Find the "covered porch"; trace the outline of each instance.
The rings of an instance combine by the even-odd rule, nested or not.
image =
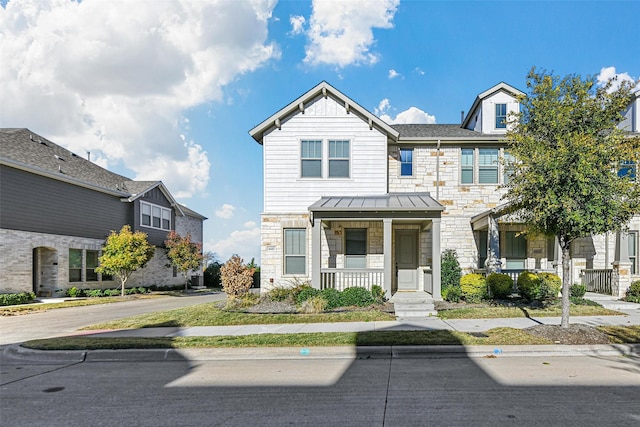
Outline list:
[[[389,298],[398,292],[409,293],[426,293],[436,300],[441,299],[440,288],[440,224],[443,207],[426,193],[391,193],[372,196],[345,196],[323,197],[309,208],[312,227],[311,250],[311,278],[312,286],[319,289],[334,288],[339,290],[355,286],[371,289],[375,285],[382,287]]]

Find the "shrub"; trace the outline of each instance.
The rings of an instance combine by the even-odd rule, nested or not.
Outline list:
[[[243,308],[254,306],[258,303],[260,299],[259,295],[248,292],[240,297],[227,299],[225,307],[226,309]]]
[[[461,268],[458,261],[456,251],[452,249],[447,249],[442,253],[441,260],[441,284],[442,290],[452,287],[460,285],[461,273]]]
[[[468,302],[479,302],[486,297],[487,293],[486,279],[484,275],[474,273],[463,276],[460,280],[460,288],[464,299]]]
[[[625,301],[631,302],[640,303],[640,280],[632,282],[626,293]]]
[[[325,309],[332,309],[336,308],[340,306],[340,293],[337,289],[333,288],[328,288],[321,291],[320,296],[325,299],[326,303]]]
[[[493,298],[504,298],[512,293],[513,287],[513,280],[508,274],[496,273],[491,273],[486,279],[487,286]]]
[[[299,306],[301,304],[310,298],[315,297],[319,295],[321,291],[308,285],[304,285],[306,286],[301,287],[300,291],[297,293],[296,298],[296,302]]]
[[[285,301],[291,297],[292,293],[292,289],[283,287],[274,287],[267,294],[268,298],[274,301],[281,302]]]
[[[138,287],[137,290],[139,294],[144,294],[148,292],[148,289],[144,287]]]
[[[315,314],[320,313],[324,311],[327,305],[327,301],[320,295],[316,295],[310,297],[304,301],[300,306],[298,310],[299,312],[309,314]]]
[[[36,299],[36,295],[32,292],[23,292],[25,293],[20,293],[0,294],[0,306],[7,306],[12,305],[25,304],[31,302]]]
[[[569,289],[570,293],[570,297],[577,298],[583,298],[586,293],[586,286],[581,284],[572,284]]]
[[[223,290],[230,299],[241,297],[250,291],[249,290],[253,283],[253,270],[244,265],[243,261],[238,255],[233,255],[221,268],[221,278]]]
[[[120,296],[121,294],[121,290],[115,289],[107,289],[103,291],[103,296]]]
[[[525,271],[519,275],[517,283],[520,294],[526,300],[543,302],[557,298],[559,292],[561,287],[561,280],[557,275],[550,273],[542,273],[539,275]]]
[[[442,296],[444,300],[451,302],[458,302],[461,300],[462,296],[462,292],[460,286],[452,286],[448,288],[447,288],[442,291]]]
[[[365,306],[369,305],[373,303],[373,298],[370,291],[362,287],[348,287],[343,290],[340,294],[340,306]]]
[[[74,286],[66,290],[66,295],[73,298],[78,297],[80,297],[84,295],[84,291],[82,289],[78,289],[78,288]]]
[[[100,289],[90,289],[85,292],[86,296],[91,297],[102,297],[103,295],[103,291]]]
[[[375,304],[383,304],[386,300],[386,295],[384,290],[381,286],[377,285],[373,285],[371,291],[372,296]]]

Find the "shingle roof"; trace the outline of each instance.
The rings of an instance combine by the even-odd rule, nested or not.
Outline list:
[[[111,172],[80,156],[25,128],[0,128],[0,161],[34,172],[82,185],[88,185],[99,190],[106,191],[122,197],[133,199],[153,188],[160,185],[168,199],[175,204],[180,213],[185,213],[185,207],[176,202],[161,181],[135,181],[127,177]],[[189,216],[207,218],[187,208]]]
[[[131,179],[109,171],[82,157],[25,128],[6,128],[0,130],[0,158],[30,167],[43,172],[58,174],[62,177],[72,178],[81,182],[106,189],[129,193],[123,187],[125,183],[129,186],[135,185]]]
[[[485,136],[489,136],[475,131],[463,128],[458,124],[397,124],[391,126],[399,132],[399,140],[406,138],[476,138]]]

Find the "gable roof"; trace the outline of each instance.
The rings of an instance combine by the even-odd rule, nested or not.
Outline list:
[[[486,135],[473,130],[463,128],[458,124],[399,124],[391,126],[399,132],[398,142],[408,141],[425,140],[461,140],[488,139],[495,140],[497,135]]]
[[[483,100],[497,92],[502,91],[506,92],[516,97],[516,96],[525,95],[523,92],[508,84],[504,82],[501,82],[496,85],[479,94],[474,101],[472,105],[462,123],[462,127],[465,128],[467,127],[475,111]]]
[[[370,127],[375,126],[394,140],[398,138],[398,132],[382,120],[336,89],[324,80],[316,86],[250,130],[249,134],[261,145],[264,134],[270,129],[280,126],[280,122],[293,113],[297,111],[304,111],[305,104],[313,100],[319,96],[331,96],[345,105],[348,112],[357,114],[364,120],[369,122]]]
[[[161,181],[136,181],[103,168],[92,162],[80,156],[25,128],[1,128],[0,133],[0,164],[6,165],[57,180],[88,188],[122,198],[128,201],[132,201],[140,197],[153,188],[158,187],[176,209],[177,213],[184,216],[184,211]]]

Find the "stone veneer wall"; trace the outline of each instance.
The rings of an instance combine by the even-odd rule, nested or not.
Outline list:
[[[33,290],[33,250],[37,248],[44,248],[36,253],[40,258],[42,276],[38,280],[41,293],[52,295],[64,295],[66,289],[72,287],[97,289],[118,287],[119,283],[116,278],[112,281],[69,282],[69,249],[100,250],[103,244],[103,240],[70,236],[66,236],[2,229],[0,235],[0,293],[29,292]],[[157,249],[155,255],[146,268],[134,273],[127,283],[127,286],[173,285],[182,283],[182,277],[173,278],[172,269],[165,266],[168,262],[162,249]]]

